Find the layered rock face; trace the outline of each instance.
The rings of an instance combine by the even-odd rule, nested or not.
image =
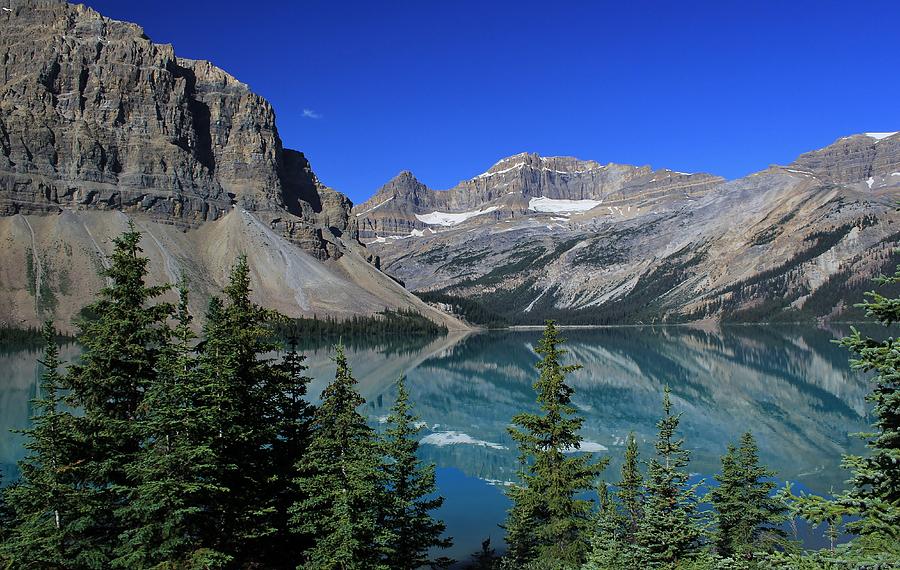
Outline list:
[[[820,179],[838,184],[851,184],[865,182],[870,189],[874,186],[895,185],[898,181],[892,175],[900,171],[900,140],[895,133],[868,133],[843,138],[828,147],[801,155],[789,168],[813,173]]]
[[[303,153],[282,148],[271,105],[232,76],[208,62],[177,58],[172,46],[153,44],[138,25],[109,19],[88,8],[55,0],[7,0],[0,16],[0,232],[5,245],[0,254],[0,322],[35,325],[52,316],[61,328],[70,329],[70,320],[103,284],[96,274],[110,252],[110,240],[132,219],[144,233],[143,247],[152,260],[150,277],[161,284],[189,277],[202,315],[204,298],[219,291],[237,254],[246,254],[257,276],[257,301],[292,315],[369,315],[387,308],[414,309],[455,328],[461,323],[425,305],[366,261],[372,256],[359,244],[356,217],[350,215],[350,200],[319,182]]]
[[[373,199],[355,209],[363,236],[388,272],[403,280],[411,289],[473,299],[513,322],[538,323],[551,316],[564,322],[589,324],[697,320],[784,320],[838,317],[857,302],[875,274],[895,271],[900,223],[896,205],[900,195],[900,134],[870,133],[843,138],[823,149],[804,154],[788,167],[776,167],[730,182],[714,176],[557,158],[519,155],[502,160],[485,173],[448,191],[430,191],[406,172],[383,187]]]
[[[701,196],[723,179],[706,174],[691,174],[611,163],[603,165],[570,157],[542,157],[536,154],[522,153],[499,161],[486,172],[445,191],[435,191],[428,188],[407,171],[401,173],[376,192],[374,196],[353,210],[359,220],[361,237],[367,239],[410,234],[413,230],[423,230],[429,227],[427,215],[434,212],[456,214],[493,208],[486,217],[496,220],[513,219],[528,215],[534,205],[533,199],[596,201],[626,205],[649,201]]]
[[[2,15],[4,30],[0,43],[4,56],[0,130],[3,139],[2,202],[4,213],[56,211],[60,205],[136,209],[196,222],[218,218],[232,204],[223,180],[237,169],[239,131],[233,144],[228,144],[229,127],[218,128],[224,118],[230,125],[235,106],[242,106],[252,121],[261,119],[268,132],[257,132],[258,147],[269,146],[268,153],[247,153],[259,170],[274,170],[275,149],[272,110],[231,77],[207,64],[177,60],[171,47],[152,44],[138,26],[106,19],[88,8],[55,1],[13,3]],[[260,200],[248,191],[245,199],[252,204]],[[234,105],[223,104],[228,97],[238,99]],[[216,176],[217,162],[225,176]]]
[[[208,62],[177,58],[171,46],[151,43],[138,25],[111,20],[86,7],[53,0],[15,0],[0,16],[3,22],[0,50],[4,53],[0,105],[0,214],[55,212],[61,207],[111,209],[145,213],[177,223],[192,224],[218,219],[234,205],[250,211],[271,213],[303,247],[323,258],[331,255],[319,230],[327,226],[353,234],[346,211],[350,204],[319,184],[301,153],[282,149],[271,105],[241,82]],[[298,219],[281,220],[285,209]]]

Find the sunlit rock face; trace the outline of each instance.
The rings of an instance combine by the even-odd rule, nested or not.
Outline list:
[[[584,211],[600,203],[624,206],[652,199],[661,201],[700,196],[723,179],[706,174],[692,174],[610,163],[605,165],[568,157],[542,157],[536,154],[523,153],[499,161],[487,171],[446,191],[436,191],[428,188],[409,171],[402,172],[377,191],[370,199],[354,208],[354,214],[359,218],[361,237],[365,239],[395,240],[416,230],[430,230],[436,225],[448,227],[463,223],[440,223],[434,220],[441,213],[452,214],[475,213],[493,206],[492,215],[479,217],[480,222],[510,220],[538,212],[564,214],[575,211]]]
[[[835,333],[810,327],[728,327],[716,333],[673,327],[565,331],[569,353],[566,360],[584,366],[569,378],[576,391],[574,403],[584,418],[584,449],[612,457],[610,477],[615,478],[627,435],[634,431],[645,454],[652,452],[664,386],[671,386],[675,409],[682,414],[681,432],[692,455],[691,471],[708,476],[719,471],[719,459],[728,444],[750,429],[759,441],[763,460],[778,471],[779,478],[799,481],[820,493],[841,487],[848,474],[839,467],[842,453],[860,449],[861,443],[849,435],[865,429],[867,380],[849,370],[846,351],[831,342]],[[439,465],[457,467],[472,475],[498,483],[515,479],[516,449],[506,430],[512,416],[520,411],[536,409],[532,384],[537,379],[535,345],[540,331],[473,334],[449,346],[444,342],[379,359],[377,348],[351,350],[350,359],[368,403],[366,408],[375,426],[386,419],[395,392],[390,379],[406,371],[411,395],[424,426],[422,454]],[[312,390],[317,396],[329,378],[324,350],[310,358],[317,382]]]
[[[359,242],[350,199],[320,183],[303,153],[283,148],[271,105],[236,78],[208,62],[178,57],[172,46],[153,43],[136,24],[112,20],[87,7],[54,0],[11,0],[0,13],[0,94],[0,254],[0,323],[36,326],[49,317],[61,329],[72,330],[72,319],[104,284],[97,273],[108,261],[112,239],[132,221],[145,236],[141,245],[150,260],[150,281],[171,284],[185,276],[192,288],[199,316],[208,297],[220,291],[238,254],[246,254],[254,275],[255,301],[293,316],[331,315],[338,317],[373,314],[388,308],[414,309],[452,327],[462,327],[458,321],[425,305],[368,262],[374,258]]]
[[[788,166],[778,166],[732,181],[709,175],[525,154],[503,159],[486,172],[447,191],[430,190],[407,171],[384,186],[369,201],[354,208],[364,242],[381,258],[381,267],[414,290],[439,292],[478,301],[515,323],[539,323],[548,317],[579,324],[671,322],[700,320],[789,321],[845,317],[875,274],[891,271],[900,258],[895,252],[900,240],[896,203],[900,195],[900,134],[870,133],[843,138],[823,149],[807,153]]]
[[[194,224],[220,218],[234,205],[251,211],[290,212],[311,226],[333,227],[356,234],[349,217],[350,201],[332,199],[334,193],[319,183],[302,154],[282,147],[271,105],[242,82],[209,62],[177,57],[171,45],[154,44],[138,25],[109,19],[89,8],[60,1],[18,0],[2,13],[3,29],[0,46],[6,55],[2,65],[0,117],[0,207],[3,214],[47,212],[54,213],[65,207],[123,210],[150,214],[174,223]],[[297,228],[291,228],[312,252],[323,245]]]

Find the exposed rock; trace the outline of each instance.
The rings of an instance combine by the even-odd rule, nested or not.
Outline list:
[[[17,215],[0,217],[0,306],[0,322],[36,326],[51,316],[60,328],[71,331],[73,319],[105,283],[96,271],[105,266],[112,251],[112,239],[123,231],[131,219],[143,235],[140,247],[150,260],[148,280],[153,284],[176,283],[184,276],[190,285],[193,314],[203,316],[209,297],[221,293],[237,254],[246,253],[251,268],[253,300],[290,316],[331,315],[338,318],[377,313],[387,308],[414,310],[450,328],[466,328],[457,320],[426,305],[363,259],[364,251],[335,237],[332,246],[342,250],[340,258],[323,261],[301,249],[264,221],[258,214],[237,207],[219,219],[185,231],[176,226],[145,216],[127,215],[118,211],[64,210],[58,215]],[[175,302],[174,291],[165,298]]]
[[[889,176],[900,171],[900,137],[895,133],[875,133],[846,137],[825,148],[803,154],[792,164],[791,168],[810,171],[825,180],[839,184],[862,183],[875,176]]]
[[[651,199],[664,199],[701,196],[723,179],[706,174],[690,174],[610,163],[606,165],[567,157],[542,157],[536,154],[523,153],[499,161],[486,172],[445,191],[435,191],[428,188],[407,171],[401,173],[376,192],[374,196],[353,210],[360,221],[360,232],[362,239],[409,235],[414,230],[423,230],[430,225],[416,216],[438,211],[450,213],[494,207],[487,218],[498,220],[519,218],[528,215],[532,198],[546,198],[554,200],[591,200],[628,205]]]
[[[363,235],[387,272],[401,279],[413,290],[434,291],[475,299],[514,322],[538,323],[548,316],[572,323],[679,321],[714,318],[749,320],[836,317],[857,302],[872,276],[892,269],[900,257],[893,253],[900,239],[896,202],[900,195],[900,134],[847,136],[827,148],[804,154],[788,167],[777,167],[731,182],[712,176],[575,160],[519,155],[500,161],[487,172],[444,192],[428,190],[407,172],[387,184],[370,201],[355,208]]]
[[[283,213],[285,208],[298,219],[279,218],[283,231],[312,253],[323,258],[336,253],[326,247],[321,230],[356,233],[349,219],[350,200],[318,183],[303,154],[282,148],[271,105],[235,78],[208,62],[178,58],[170,45],[153,44],[138,25],[108,19],[88,8],[59,1],[13,1],[9,12],[4,12],[0,51],[4,52],[0,120],[3,160],[0,164],[0,214],[54,212],[62,207],[112,209],[150,214],[170,222],[192,224],[218,219],[234,205],[250,211]]]
[[[319,182],[302,153],[282,148],[271,105],[232,76],[208,62],[178,58],[170,45],[153,44],[138,25],[108,19],[87,7],[54,0],[7,0],[9,7],[0,12],[2,66],[0,70],[0,231],[5,246],[0,253],[0,322],[35,325],[52,316],[61,328],[70,329],[71,319],[103,284],[96,274],[109,253],[110,239],[131,218],[145,234],[142,245],[151,258],[151,280],[166,284],[188,277],[198,303],[221,289],[237,253],[246,253],[255,272],[257,301],[292,316],[374,314],[386,308],[414,309],[454,329],[465,325],[421,302],[366,260],[373,258],[358,241],[357,223],[348,198]]]

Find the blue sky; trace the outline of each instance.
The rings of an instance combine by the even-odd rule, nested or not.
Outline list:
[[[87,4],[110,17],[138,22],[153,41],[173,44],[179,56],[208,59],[245,82],[274,105],[284,146],[305,151],[320,179],[360,202],[400,171],[408,168],[432,188],[446,188],[484,171],[502,157],[525,151],[718,174],[731,178],[792,160],[799,153],[826,145],[847,133],[900,130],[900,1],[740,2],[736,1],[516,2],[423,0],[254,2],[87,0]]]

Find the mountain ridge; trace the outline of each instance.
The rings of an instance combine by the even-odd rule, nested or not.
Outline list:
[[[844,136],[827,147],[801,154],[795,161],[731,180],[704,173],[684,173],[647,167],[608,165],[566,157],[549,159],[525,152],[500,160],[484,173],[444,191],[428,189],[409,172],[385,185],[368,201],[354,208],[363,241],[380,257],[384,269],[404,280],[412,290],[455,295],[500,308],[510,322],[534,323],[545,317],[585,324],[656,321],[836,318],[858,299],[848,297],[879,272],[892,272],[898,243],[896,202],[900,197],[900,136],[897,132]],[[840,278],[848,283],[841,294]]]

